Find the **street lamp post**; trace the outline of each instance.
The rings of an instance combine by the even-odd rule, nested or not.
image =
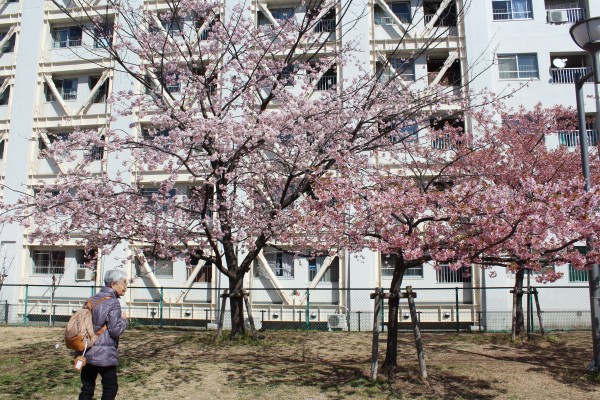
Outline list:
[[[588,150],[588,143],[586,129],[583,89],[584,82],[593,77],[595,86],[600,83],[600,67],[598,59],[600,55],[600,17],[595,17],[577,23],[571,27],[570,34],[577,45],[592,55],[593,63],[592,71],[578,79],[576,83],[577,107],[579,123],[579,138],[581,153],[582,168],[585,181],[585,190],[590,191],[591,183]],[[600,268],[599,264],[594,264],[588,273],[590,297],[593,344],[593,358],[588,369],[594,371],[600,371]],[[596,129],[600,134],[600,99],[596,98]]]

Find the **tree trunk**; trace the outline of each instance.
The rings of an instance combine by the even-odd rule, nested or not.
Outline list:
[[[399,309],[401,285],[405,271],[408,266],[404,262],[400,254],[398,255],[395,265],[393,278],[390,287],[390,297],[388,301],[388,328],[387,337],[386,356],[383,364],[383,368],[388,371],[391,371],[398,366],[397,361],[398,320],[398,313]]]
[[[520,336],[524,336],[525,332],[524,320],[523,303],[523,285],[525,270],[520,267],[517,271],[515,277],[515,283],[514,290],[516,291],[516,295],[514,296],[516,315],[514,322],[515,326],[512,328],[516,334]]]
[[[231,326],[231,339],[235,338],[239,334],[245,334],[244,317],[244,307],[243,294],[241,290],[243,286],[243,280],[244,274],[240,273],[235,279],[230,279],[229,283],[230,293],[230,304]]]

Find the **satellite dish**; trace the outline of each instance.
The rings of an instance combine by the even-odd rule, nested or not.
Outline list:
[[[557,58],[552,61],[552,63],[553,65],[558,68],[563,68],[567,65],[566,64],[567,59],[561,59]]]

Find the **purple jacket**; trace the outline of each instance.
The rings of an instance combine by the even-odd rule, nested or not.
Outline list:
[[[92,304],[104,297],[111,297],[97,305],[92,312],[92,319],[95,331],[99,331],[106,322],[107,328],[101,334],[96,341],[94,345],[85,355],[87,364],[98,366],[117,366],[119,363],[118,348],[119,338],[123,333],[127,326],[127,321],[121,318],[121,307],[115,291],[109,287],[103,287],[92,299]]]

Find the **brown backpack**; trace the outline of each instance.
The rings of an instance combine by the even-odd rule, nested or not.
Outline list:
[[[107,328],[105,323],[99,331],[95,332],[93,328],[92,311],[98,304],[111,297],[109,296],[100,299],[93,304],[92,303],[92,298],[87,301],[84,307],[76,312],[69,320],[65,330],[65,344],[67,348],[85,353],[88,350],[92,347],[100,334]]]

